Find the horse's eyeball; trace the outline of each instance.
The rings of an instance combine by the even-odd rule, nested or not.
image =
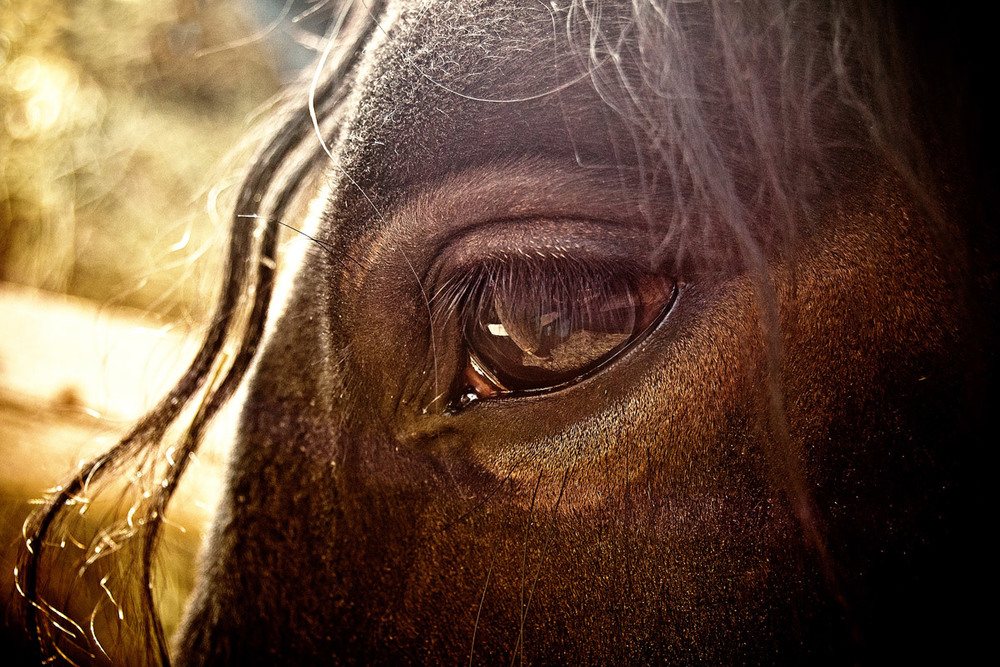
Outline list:
[[[670,310],[677,292],[676,281],[663,276],[615,270],[606,266],[592,268],[573,263],[561,267],[559,262],[549,262],[542,266],[519,262],[492,268],[473,295],[465,312],[464,337],[469,360],[463,378],[463,395],[473,392],[480,399],[508,393],[536,393],[558,389],[579,381],[601,368],[642,339]]]

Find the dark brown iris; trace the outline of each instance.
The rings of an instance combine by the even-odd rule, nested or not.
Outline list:
[[[656,275],[616,275],[609,271],[591,271],[575,266],[563,271],[551,266],[541,271],[509,266],[494,272],[483,282],[467,318],[464,333],[470,360],[464,378],[468,391],[482,398],[505,392],[539,391],[559,387],[581,379],[639,340],[666,313],[673,301],[677,286],[672,279]]]

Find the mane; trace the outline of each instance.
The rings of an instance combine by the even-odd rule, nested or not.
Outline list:
[[[908,51],[896,28],[897,18],[879,2],[796,2],[748,0],[737,13],[685,2],[633,2],[624,7],[598,0],[574,0],[560,13],[557,27],[610,111],[629,120],[636,145],[656,147],[654,160],[640,160],[641,181],[651,194],[661,190],[676,193],[675,217],[651,252],[653,257],[686,256],[692,247],[712,248],[718,261],[737,262],[752,278],[767,350],[768,424],[771,434],[771,460],[786,472],[780,481],[808,540],[826,566],[831,595],[840,596],[835,572],[792,441],[782,403],[778,361],[782,358],[775,293],[768,273],[771,262],[794,248],[808,229],[819,194],[841,190],[854,174],[840,172],[832,166],[875,160],[890,165],[940,234],[949,233],[940,195],[941,184],[921,137],[940,123],[928,114],[914,124],[916,98]],[[220,297],[202,346],[179,383],[109,451],[86,464],[50,494],[24,525],[24,544],[16,574],[23,618],[35,661],[56,655],[71,660],[113,659],[89,629],[69,618],[60,602],[46,598],[47,585],[62,571],[68,576],[97,565],[115,576],[121,604],[127,606],[121,641],[132,642],[146,664],[169,664],[168,643],[158,615],[153,583],[155,558],[167,507],[211,420],[234,394],[256,354],[267,321],[275,281],[277,238],[285,216],[309,176],[329,169],[329,138],[338,136],[364,45],[387,26],[379,25],[389,2],[376,0],[369,5],[349,2],[322,9],[334,16],[322,64],[307,81],[284,94],[268,137],[253,159],[236,197]],[[126,518],[109,519],[71,558],[73,535],[84,528],[81,517],[97,497],[117,494],[128,509]],[[835,114],[854,130],[831,143],[827,125]],[[683,15],[694,11],[709,19],[694,30],[680,30]],[[748,75],[752,64],[774,63],[767,80]],[[693,65],[706,59],[719,77],[704,77]],[[622,62],[640,63],[630,70]]]

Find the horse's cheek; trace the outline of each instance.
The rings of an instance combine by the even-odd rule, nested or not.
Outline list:
[[[858,579],[878,554],[908,552],[942,507],[956,472],[944,463],[944,447],[962,447],[969,433],[964,432],[966,356],[974,343],[969,339],[960,260],[915,205],[881,182],[853,210],[841,211],[793,266],[776,271],[783,328],[782,392],[790,432],[801,453],[814,499],[835,559],[856,571],[847,577]]]

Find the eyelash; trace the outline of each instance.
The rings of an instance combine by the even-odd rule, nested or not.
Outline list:
[[[672,308],[678,291],[676,281],[630,263],[539,254],[487,258],[474,265],[455,269],[442,278],[431,302],[433,332],[440,337],[446,331],[461,338],[460,363],[465,371],[455,378],[449,410],[458,411],[476,401],[502,395],[544,394],[561,389],[593,375],[646,336]],[[483,351],[474,347],[476,342],[494,353],[493,369],[482,359]],[[512,372],[496,362],[497,357],[516,369]],[[535,356],[539,349],[546,354]]]

